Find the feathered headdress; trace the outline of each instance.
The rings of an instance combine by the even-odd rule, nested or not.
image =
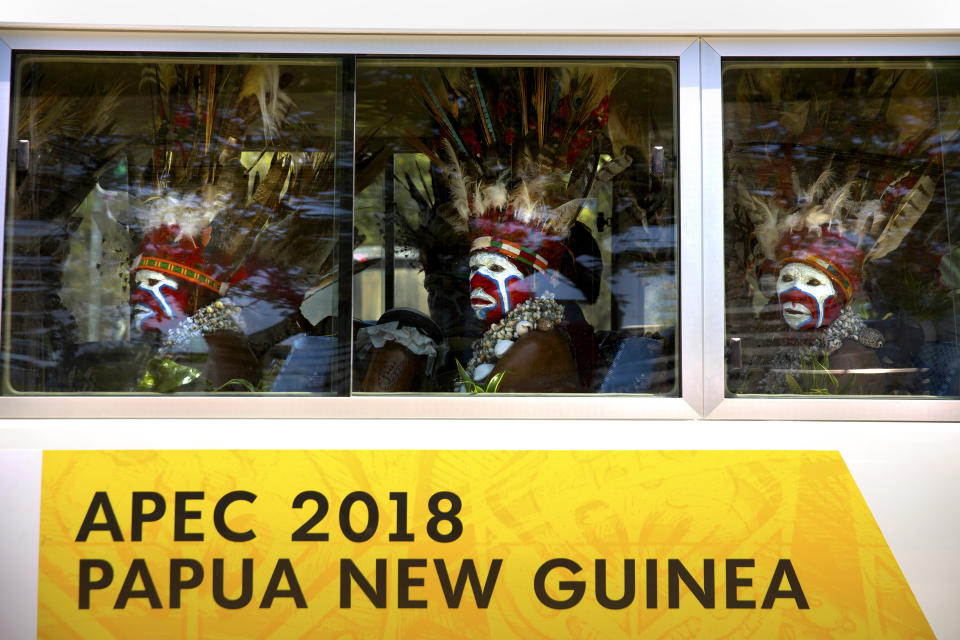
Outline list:
[[[293,103],[283,88],[289,81],[276,65],[251,65],[241,72],[230,66],[183,64],[162,64],[145,67],[140,85],[153,89],[156,118],[156,145],[152,158],[132,195],[140,236],[138,254],[132,269],[157,271],[220,295],[245,277],[248,263],[253,256],[283,267],[294,261],[301,267],[309,263],[314,277],[329,255],[330,216],[302,215],[309,197],[324,192],[332,181],[332,154],[323,151],[294,153],[275,151],[277,138],[283,134]],[[240,157],[255,138],[263,148],[253,167]]]
[[[135,194],[135,212],[143,238],[140,249],[141,255],[167,260],[168,265],[183,262],[197,273],[223,285],[228,282],[245,259],[257,231],[264,226],[275,208],[287,171],[271,171],[252,197],[248,197],[248,177],[239,160],[249,125],[259,118],[266,142],[276,136],[291,102],[282,89],[278,67],[256,64],[240,77],[215,65],[164,65],[146,67],[141,83],[155,87],[155,110],[158,115],[157,146],[146,176]],[[141,259],[133,268],[161,269]]]
[[[865,186],[853,179],[833,188],[834,175],[828,167],[808,188],[802,188],[794,174],[794,191],[797,195],[796,205],[791,210],[783,210],[774,200],[750,193],[741,180],[738,186],[738,198],[753,225],[760,260],[782,266],[791,262],[803,262],[816,267],[828,275],[838,290],[845,295],[844,303],[849,303],[860,287],[864,265],[886,256],[897,248],[926,210],[933,196],[934,179],[925,174],[917,178],[906,173],[886,186],[878,199],[864,199]],[[906,193],[898,198],[896,193]]]
[[[416,148],[430,156],[447,180],[452,206],[442,211],[447,223],[460,233],[469,234],[473,251],[495,251],[506,255],[537,272],[556,267],[566,250],[563,243],[589,192],[597,166],[594,141],[607,122],[611,91],[618,78],[617,72],[608,68],[579,67],[559,68],[465,68],[452,81],[442,69],[432,81],[422,74],[417,86],[439,132],[432,149],[413,139]]]

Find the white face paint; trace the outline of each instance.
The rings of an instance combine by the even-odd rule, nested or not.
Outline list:
[[[829,324],[835,317],[839,307],[834,284],[822,271],[808,264],[791,262],[781,268],[777,282],[777,292],[783,319],[793,329],[815,329]]]
[[[508,258],[497,253],[486,251],[478,251],[471,254],[469,263],[470,269],[471,305],[479,319],[491,323],[496,321],[529,296],[527,292],[515,291],[511,292],[507,287],[512,280],[523,280],[523,274]]]
[[[134,296],[140,300],[133,306],[133,325],[136,330],[142,330],[143,322],[159,313],[168,318],[176,318],[177,314],[164,294],[163,289],[176,290],[178,286],[178,281],[158,272],[147,270],[140,270],[135,273],[136,290],[145,292],[148,296],[145,300],[143,295]]]

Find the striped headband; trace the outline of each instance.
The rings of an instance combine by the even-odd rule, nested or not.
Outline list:
[[[781,261],[781,264],[786,264],[792,262],[804,263],[817,268],[827,274],[830,278],[844,293],[846,302],[850,302],[853,294],[853,284],[843,271],[838,267],[829,261],[816,254],[809,253],[801,257],[792,257]]]
[[[229,287],[229,283],[219,281],[203,272],[178,262],[153,256],[140,255],[134,260],[131,272],[144,269],[163,273],[204,287],[220,295],[224,295]]]
[[[544,273],[548,267],[547,260],[535,252],[523,247],[516,243],[506,240],[494,238],[491,236],[484,236],[475,239],[472,244],[471,251],[484,250],[491,250],[518,261],[531,267],[540,273]]]

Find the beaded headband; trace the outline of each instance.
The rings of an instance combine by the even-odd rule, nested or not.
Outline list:
[[[537,253],[518,244],[510,241],[489,236],[484,236],[475,239],[472,244],[471,251],[486,250],[491,250],[518,261],[533,268],[540,273],[545,273],[548,264],[547,260]]]
[[[205,273],[181,263],[167,259],[154,256],[146,256],[141,254],[134,260],[131,271],[144,270],[149,270],[158,272],[202,286],[220,295],[224,295],[229,287],[229,283],[219,281]]]
[[[801,263],[810,265],[822,271],[827,274],[831,281],[841,289],[845,295],[845,299],[848,303],[852,298],[853,294],[853,284],[840,267],[820,256],[815,254],[807,254],[800,257],[792,257],[781,260],[781,264],[796,263]]]

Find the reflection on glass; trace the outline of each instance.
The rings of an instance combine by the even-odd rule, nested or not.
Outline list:
[[[338,66],[263,59],[251,60],[23,55],[17,57],[14,102],[16,161],[7,209],[4,316],[4,392],[177,391],[331,391],[331,363],[338,342],[334,334],[336,241],[334,141],[337,118]]]
[[[848,62],[732,62],[724,67],[726,331],[729,342],[727,388],[732,394],[903,395],[958,396],[958,290],[960,286],[960,218],[958,214],[960,142],[960,65],[953,61]]]
[[[354,308],[357,328],[354,387],[358,391],[572,393],[678,393],[676,365],[677,285],[676,260],[676,67],[670,63],[467,61],[365,61],[358,63],[357,134],[382,161],[358,170],[355,222],[363,238],[354,255]]]

